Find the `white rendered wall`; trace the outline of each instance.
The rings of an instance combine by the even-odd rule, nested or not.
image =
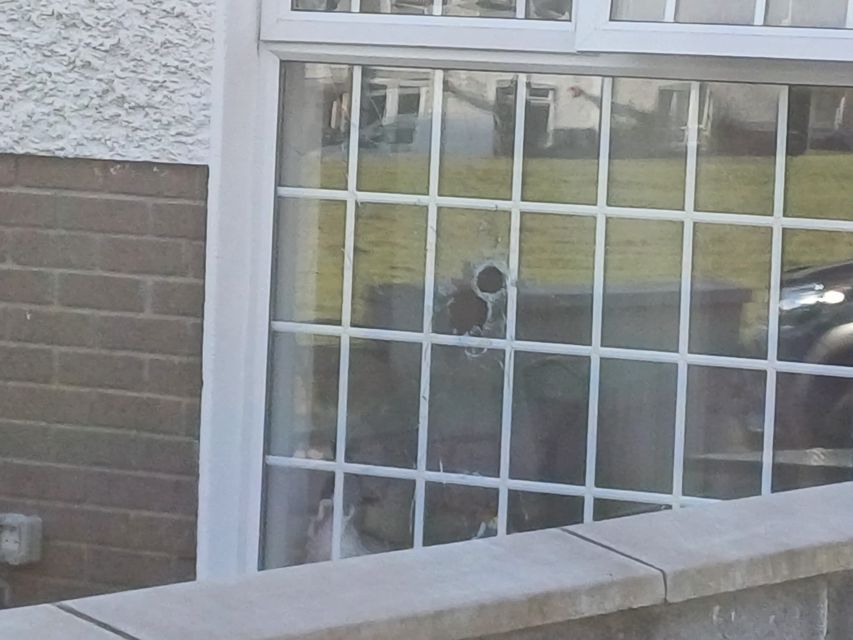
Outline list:
[[[209,148],[210,89],[213,54],[214,0],[0,0],[0,153],[9,153],[207,164]]]

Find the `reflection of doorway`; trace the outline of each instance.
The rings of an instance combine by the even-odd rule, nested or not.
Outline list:
[[[555,90],[551,87],[531,85],[528,90],[526,118],[525,124],[528,148],[539,150],[546,149],[554,144],[554,128]]]
[[[656,126],[662,131],[671,131],[670,122],[688,122],[690,91],[690,83],[676,83],[661,87],[658,92],[656,108]],[[687,126],[679,127],[680,137],[674,138],[668,142],[676,146],[687,144],[688,132]]]

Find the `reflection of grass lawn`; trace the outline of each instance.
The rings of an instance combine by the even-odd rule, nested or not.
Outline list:
[[[354,318],[366,313],[366,293],[378,285],[404,284],[422,287],[426,215],[424,208],[367,205],[356,229]],[[755,292],[744,316],[746,325],[766,319],[771,235],[767,228],[698,224],[694,248],[694,272],[697,278],[726,282]],[[590,284],[594,230],[591,219],[526,213],[522,223],[521,286],[554,287]],[[607,283],[626,284],[679,279],[681,252],[681,225],[675,223],[611,221],[608,234]],[[343,224],[343,206],[322,202],[323,214],[317,236],[319,247],[308,241],[286,249],[299,255],[296,274],[303,307],[313,307],[313,318],[338,317],[340,305]],[[699,164],[696,204],[708,210],[768,214],[772,207],[773,159],[717,158]],[[465,276],[463,266],[490,259],[505,263],[508,245],[506,213],[486,210],[465,216],[449,211],[439,214],[437,284]],[[853,155],[817,154],[790,160],[788,198],[790,211],[824,217],[853,219],[853,179]],[[674,159],[618,160],[611,171],[610,203],[678,208],[682,200],[683,165]],[[595,198],[597,174],[596,160],[530,159],[525,170],[525,199],[590,204]],[[853,258],[853,236],[839,232],[788,231],[785,237],[784,268],[813,264],[825,264]],[[508,198],[511,178],[507,160],[457,159],[445,161],[442,176],[453,175],[454,192]],[[411,186],[416,193],[425,190],[427,165],[422,157],[400,155],[389,160],[374,158],[360,171],[373,190],[384,184]],[[341,175],[342,167],[326,165],[324,175]]]

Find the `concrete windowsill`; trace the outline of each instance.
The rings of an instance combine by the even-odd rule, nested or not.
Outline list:
[[[29,615],[39,632],[25,637],[97,640],[116,636],[141,640],[392,640],[461,640],[781,583],[853,569],[853,483],[849,483],[690,509],[519,535],[266,572],[237,580],[185,584],[104,596],[0,613],[0,637],[12,637]]]

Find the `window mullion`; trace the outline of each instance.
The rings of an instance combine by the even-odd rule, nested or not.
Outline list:
[[[594,499],[593,494],[595,490],[600,376],[604,284],[604,269],[606,238],[606,214],[609,174],[609,167],[613,79],[608,77],[603,79],[601,99],[598,173],[597,214],[594,256],[591,347],[585,481],[584,522],[592,522],[594,514]]]
[[[359,141],[362,67],[354,66],[352,74],[352,85],[350,99],[350,123],[347,162],[347,193],[344,248],[341,327],[338,411],[336,430],[336,467],[333,499],[332,560],[340,559],[343,531],[344,505],[344,479],[343,465],[345,458],[347,434],[349,365],[351,344],[349,330],[351,328],[353,269],[356,208],[356,193]]]
[[[762,464],[762,494],[767,495],[772,492],[773,458],[778,361],[779,323],[779,305],[781,292],[783,231],[786,179],[789,88],[784,86],[780,92],[778,107],[774,199],[771,253],[771,266],[767,341],[767,353],[768,363],[766,385]]]
[[[682,232],[682,268],[680,288],[679,345],[676,399],[676,416],[673,455],[673,508],[680,508],[683,489],[683,479],[687,402],[688,364],[692,286],[694,223],[693,216],[695,211],[699,121],[700,83],[692,81],[690,88],[687,129],[687,147],[685,181],[685,216]]]
[[[425,476],[427,463],[432,347],[431,335],[434,309],[436,252],[438,209],[437,199],[440,163],[444,73],[441,69],[433,72],[432,87],[432,106],[430,140],[430,161],[429,170],[425,276],[423,314],[423,338],[420,382],[418,444],[414,515],[413,521],[414,547],[419,548],[423,546],[426,492]]]

